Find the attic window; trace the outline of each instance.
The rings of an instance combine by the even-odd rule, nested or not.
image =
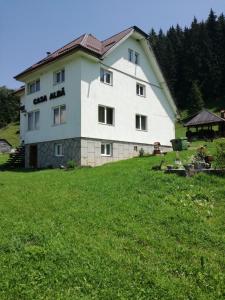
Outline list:
[[[136,63],[134,64],[139,65],[139,53],[131,49],[128,49],[128,60],[131,62]]]
[[[128,49],[128,60],[131,62],[133,62],[133,50],[132,49]]]

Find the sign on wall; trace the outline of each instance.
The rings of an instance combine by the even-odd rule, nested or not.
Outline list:
[[[50,93],[49,98],[46,96],[48,95],[44,95],[40,97],[34,99],[33,102],[34,105],[44,102],[48,101],[49,100],[47,99],[52,100],[54,99],[65,95],[65,91],[64,86],[62,89],[55,92]]]

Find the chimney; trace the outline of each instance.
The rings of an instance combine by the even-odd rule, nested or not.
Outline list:
[[[220,114],[221,118],[225,119],[225,110],[221,110]]]

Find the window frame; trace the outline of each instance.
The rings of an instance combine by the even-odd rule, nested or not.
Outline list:
[[[115,109],[112,107],[107,106],[99,104],[98,107],[98,123],[101,124],[111,126],[115,126]],[[104,122],[99,121],[99,108],[103,108],[104,110]],[[111,109],[112,111],[112,123],[107,123],[107,118],[108,120],[107,113],[107,109]]]
[[[134,64],[136,65],[140,65],[140,54],[139,53],[135,51],[134,56]]]
[[[145,115],[140,114],[136,114],[135,116],[135,126],[136,130],[141,131],[148,131],[148,117]],[[143,116],[145,119],[145,129],[142,129],[142,120]],[[137,128],[137,120],[136,118],[139,117],[139,122],[140,126],[141,127]]]
[[[129,48],[128,49],[128,61],[133,63],[134,54],[134,50],[133,50]]]
[[[137,82],[136,85],[136,95],[144,98],[146,97],[146,86]],[[140,87],[144,88],[143,89],[143,96],[140,92]]]
[[[64,107],[65,107],[65,114],[66,112],[66,105],[64,104],[63,104],[56,106],[52,107],[53,116],[52,120],[53,118],[53,126],[57,126],[65,124],[66,123],[65,119],[62,123],[61,118],[61,108]],[[55,123],[55,110],[58,109],[59,109],[59,123]]]
[[[27,114],[27,131],[31,132],[29,131],[39,130],[40,128],[40,111],[38,108],[37,110],[29,111]],[[30,129],[29,124],[29,117],[30,113],[32,116],[32,120],[31,125],[32,125]],[[38,123],[36,123],[36,113],[39,113]],[[35,125],[38,124],[38,126]]]
[[[53,73],[53,85],[57,85],[62,83],[65,82],[65,68],[63,68],[58,70],[54,72]],[[58,82],[57,79],[57,74],[60,74],[60,79]]]
[[[64,148],[62,143],[55,143],[54,146],[54,156],[57,157],[63,157],[64,155]],[[58,149],[61,149],[60,153],[58,153]],[[60,146],[60,148],[57,147]]]
[[[106,157],[112,157],[113,155],[113,147],[112,143],[104,142],[102,142],[101,145],[101,150],[100,148],[101,154],[101,156]],[[107,154],[107,148],[108,144],[110,147],[110,154]],[[104,153],[102,153],[102,146],[104,146]]]
[[[37,79],[27,83],[27,95],[33,94],[34,93],[40,91],[40,78]],[[34,85],[34,89],[35,90],[31,91],[31,86]]]
[[[113,72],[107,69],[101,67],[100,70],[100,82],[110,86],[113,86]],[[106,80],[106,76],[107,72],[110,76],[110,81],[109,84]],[[103,73],[103,78],[102,76]]]
[[[140,53],[130,48],[128,48],[128,61],[131,62],[136,65],[140,65]]]

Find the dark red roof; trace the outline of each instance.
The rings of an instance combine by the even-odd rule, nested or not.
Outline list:
[[[200,125],[216,124],[220,123],[225,122],[225,119],[222,118],[211,112],[207,110],[203,110],[197,114],[190,120],[186,123],[185,122],[184,126],[188,127]]]
[[[84,34],[62,47],[47,56],[43,59],[38,62],[14,77],[16,79],[25,74],[38,68],[43,65],[55,60],[73,51],[78,50],[82,50],[100,58],[116,44],[127,35],[134,30],[138,32],[147,37],[147,34],[137,27],[133,26],[103,41],[98,40],[96,37],[91,34]]]

